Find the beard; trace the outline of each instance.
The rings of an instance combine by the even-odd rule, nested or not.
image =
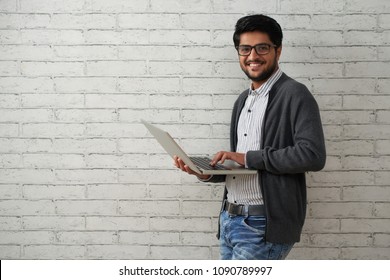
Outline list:
[[[256,75],[256,76],[251,74],[251,73],[244,68],[242,69],[249,79],[255,82],[261,82],[265,81],[274,73],[277,68],[277,60],[275,57],[275,59],[268,69],[266,69],[262,72]],[[261,63],[261,61],[254,60],[250,62],[257,62]]]

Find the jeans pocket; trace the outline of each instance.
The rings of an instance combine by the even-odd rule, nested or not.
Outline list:
[[[244,226],[252,231],[258,233],[263,234],[265,233],[266,225],[266,218],[263,216],[249,216],[245,218],[244,218],[242,222]]]

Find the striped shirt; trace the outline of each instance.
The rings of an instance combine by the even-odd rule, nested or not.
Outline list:
[[[236,152],[241,153],[246,153],[247,151],[260,150],[261,146],[261,129],[268,100],[269,92],[274,84],[281,76],[283,72],[279,68],[266,82],[257,89],[253,90],[251,85],[244,107],[241,112],[238,124],[237,132],[238,140]],[[247,205],[254,205],[263,204],[263,203],[258,174],[252,175],[226,175],[226,185],[228,192],[227,198],[229,202]]]

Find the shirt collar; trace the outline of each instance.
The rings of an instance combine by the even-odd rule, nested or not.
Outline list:
[[[281,76],[283,73],[281,69],[279,67],[276,72],[275,70],[275,73],[271,75],[267,81],[258,88],[253,90],[252,87],[252,83],[250,86],[248,95],[264,95],[268,94],[272,87]]]

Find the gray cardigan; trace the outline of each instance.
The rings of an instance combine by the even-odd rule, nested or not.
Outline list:
[[[274,85],[269,94],[269,99],[262,127],[261,149],[247,152],[247,164],[250,169],[257,169],[260,175],[259,179],[266,212],[267,224],[265,237],[267,242],[280,243],[293,243],[299,241],[306,214],[306,191],[305,172],[321,170],[325,164],[326,156],[324,138],[318,105],[309,90],[302,84],[284,74]],[[230,134],[231,150],[235,152],[237,145],[237,127],[240,114],[248,94],[248,89],[240,94],[233,107]],[[221,182],[225,180],[225,176],[215,176],[209,181],[214,182]],[[224,200],[226,197],[226,187],[225,189]]]

